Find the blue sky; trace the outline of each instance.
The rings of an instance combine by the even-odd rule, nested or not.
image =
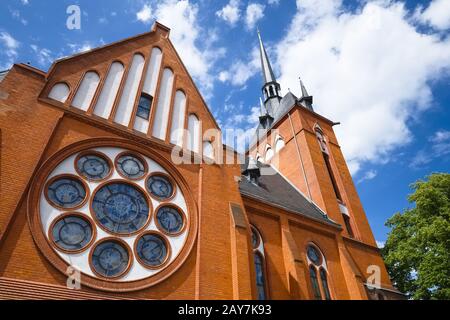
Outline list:
[[[394,213],[408,207],[407,197],[410,183],[433,172],[449,172],[450,154],[450,0],[417,1],[313,0],[272,0],[178,1],[110,0],[84,1],[2,0],[0,14],[0,69],[9,68],[12,62],[27,62],[46,71],[54,59],[148,31],[156,18],[171,28],[171,38],[223,129],[236,127],[252,131],[257,121],[261,79],[257,46],[256,25],[260,28],[275,70],[285,94],[289,88],[295,94],[299,93],[298,76],[302,78],[315,100],[315,111],[342,123],[336,131],[376,238],[379,242],[386,240],[385,220]],[[66,8],[74,4],[80,6],[82,13],[81,30],[68,30],[66,26]]]

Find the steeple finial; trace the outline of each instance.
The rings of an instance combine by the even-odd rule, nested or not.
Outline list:
[[[305,107],[313,111],[313,106],[312,108],[313,101],[313,97],[309,95],[303,82],[301,78],[299,77],[300,84],[301,88],[301,92],[302,96],[301,95],[300,101]]]
[[[261,63],[263,75],[265,83],[266,84],[272,82],[276,82],[276,79],[273,72],[265,47],[263,43],[259,28],[257,28],[258,38],[259,38],[260,50]]]

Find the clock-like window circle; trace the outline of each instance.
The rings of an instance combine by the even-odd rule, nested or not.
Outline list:
[[[113,278],[118,278],[125,274],[128,270],[131,264],[130,255],[130,250],[127,244],[123,241],[117,239],[107,238],[96,244],[91,253],[91,267],[94,272],[102,277]]]
[[[125,235],[135,233],[147,225],[150,217],[150,203],[143,190],[136,186],[125,182],[116,181],[100,186],[93,196],[92,203],[92,211],[96,220],[105,231],[115,234]]]
[[[64,214],[55,220],[50,228],[50,237],[56,247],[62,251],[75,253],[80,252],[87,248],[93,240],[95,235],[95,230],[90,220],[81,214],[70,213],[68,214]]]
[[[136,246],[136,255],[140,263],[149,268],[158,268],[165,264],[168,261],[170,253],[170,248],[166,240],[161,236],[155,232],[150,232],[145,234],[144,234],[137,239]]]
[[[100,181],[108,177],[111,173],[111,167],[110,163],[105,156],[97,152],[90,152],[83,154],[79,155],[76,159],[75,167],[77,172],[86,179],[94,181]]]
[[[116,160],[116,168],[118,172],[122,177],[133,180],[137,180],[142,179],[145,175],[147,171],[147,165],[144,159],[134,154],[129,153],[125,153],[118,156]]]
[[[310,261],[314,264],[318,266],[320,266],[322,261],[321,254],[314,246],[310,245],[309,245],[307,249],[307,255]]]
[[[185,223],[185,219],[184,214],[181,209],[173,205],[162,205],[157,209],[156,216],[156,223],[159,229],[164,233],[171,236],[175,236],[179,234],[183,231]]]
[[[87,194],[86,187],[77,177],[68,175],[58,176],[50,180],[46,188],[46,193],[47,199],[53,206],[57,208],[68,209],[74,209],[79,207],[83,205],[86,200]]]
[[[147,189],[152,196],[159,200],[165,201],[170,199],[174,196],[175,192],[174,185],[171,179],[166,175],[161,173],[157,173],[149,176],[146,182]]]

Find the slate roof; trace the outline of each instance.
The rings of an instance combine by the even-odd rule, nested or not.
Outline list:
[[[242,195],[250,197],[270,205],[281,208],[294,213],[305,216],[309,218],[336,226],[341,226],[329,219],[324,212],[319,209],[316,205],[311,202],[300,192],[294,187],[281,175],[270,166],[259,163],[261,170],[261,176],[258,181],[257,185],[253,183],[245,176],[243,176],[239,184],[239,188]],[[246,168],[244,164],[242,168]]]

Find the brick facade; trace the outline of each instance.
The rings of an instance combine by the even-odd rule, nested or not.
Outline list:
[[[98,91],[89,110],[84,112],[69,106],[84,73],[94,69],[100,76],[100,89],[112,61],[120,61],[127,66],[136,52],[142,53],[148,61],[150,49],[157,45],[163,52],[162,67],[170,67],[175,74],[174,91],[181,88],[187,97],[187,115],[195,113],[201,121],[201,131],[219,128],[168,38],[168,30],[158,23],[151,32],[86,53],[58,61],[45,73],[25,65],[15,65],[0,84],[0,290],[0,298],[65,298],[196,299],[256,299],[257,293],[251,238],[250,223],[258,229],[264,241],[267,294],[270,299],[313,299],[305,248],[312,242],[318,246],[327,260],[330,293],[333,299],[369,299],[364,284],[368,277],[367,268],[371,265],[379,265],[381,272],[381,284],[387,298],[390,291],[395,298],[395,290],[391,284],[345,161],[333,131],[333,124],[328,120],[300,106],[294,107],[279,123],[276,128],[287,145],[277,154],[280,173],[327,214],[331,220],[342,226],[344,222],[323,159],[314,131],[314,126],[318,124],[328,139],[332,166],[337,175],[337,182],[350,215],[355,237],[350,238],[344,227],[332,226],[240,194],[238,179],[242,175],[239,164],[183,164],[174,166],[186,183],[195,203],[198,226],[195,243],[186,260],[164,281],[143,289],[124,292],[109,290],[105,291],[82,284],[82,289],[72,296],[65,288],[67,276],[54,267],[36,244],[29,227],[28,198],[35,173],[46,166],[46,161],[59,151],[95,138],[124,140],[158,158],[170,162],[172,147],[169,143],[135,131],[129,126],[121,126],[108,119],[103,119],[92,114],[92,107],[98,96]],[[62,80],[69,85],[71,94],[64,104],[47,98],[52,86]],[[222,150],[219,136],[213,141],[218,155]],[[241,209],[232,214],[231,204]],[[261,155],[266,142],[262,141],[259,146]],[[269,134],[268,140],[272,145],[274,137]],[[231,152],[224,147],[224,157]]]

